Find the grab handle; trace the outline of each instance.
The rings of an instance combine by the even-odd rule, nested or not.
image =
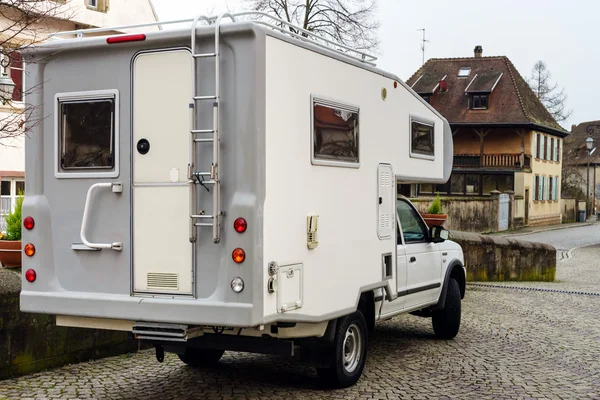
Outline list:
[[[89,207],[91,196],[94,190],[98,188],[111,188],[113,193],[122,193],[122,183],[118,182],[113,183],[97,183],[92,185],[89,189],[87,193],[86,201],[84,209],[82,222],[80,236],[82,243],[87,246],[91,248],[98,249],[112,249],[116,251],[121,251],[123,247],[122,242],[104,243],[92,243],[87,240],[85,236]]]

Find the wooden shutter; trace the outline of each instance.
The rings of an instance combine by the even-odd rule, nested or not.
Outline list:
[[[539,158],[543,160],[545,156],[545,138],[542,138],[542,135],[540,135],[540,149]]]
[[[21,54],[16,51],[10,52],[10,74],[11,78],[15,84],[15,88],[13,89],[12,100],[15,101],[23,101],[23,72],[22,70],[23,66]]]

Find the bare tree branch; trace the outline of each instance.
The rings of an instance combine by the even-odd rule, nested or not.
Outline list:
[[[532,75],[530,79],[528,79],[528,83],[538,98],[544,105],[556,121],[560,123],[568,119],[572,114],[573,110],[565,110],[565,106],[567,97],[563,89],[558,90],[558,83],[551,84],[551,74],[546,65],[543,61],[539,60],[534,66],[532,70]]]
[[[379,43],[378,36],[379,22],[375,19],[376,7],[376,0],[243,0],[243,4],[250,9],[270,13],[283,20],[287,21],[334,42],[360,50],[368,50],[373,53],[378,51]],[[295,29],[289,28],[291,32],[298,33]]]
[[[0,105],[3,109],[0,115],[0,146],[10,146],[11,139],[24,135],[31,129],[41,123],[36,108],[28,104],[24,104],[23,99],[34,91],[39,90],[39,86],[31,87],[27,89],[22,86],[23,68],[21,52],[27,48],[44,40],[55,31],[56,21],[66,21],[73,17],[70,8],[62,1],[36,0],[0,0],[0,20],[2,24],[0,28],[0,71],[5,81],[11,80],[15,88],[5,91],[0,89]],[[18,82],[14,82],[13,78],[17,78]]]

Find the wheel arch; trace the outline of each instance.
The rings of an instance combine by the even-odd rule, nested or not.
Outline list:
[[[445,307],[446,292],[447,293],[450,278],[454,278],[458,283],[461,295],[461,299],[464,299],[465,294],[466,290],[466,278],[463,264],[458,260],[453,260],[449,265],[446,271],[443,283],[438,302],[433,308],[435,310],[439,310]]]

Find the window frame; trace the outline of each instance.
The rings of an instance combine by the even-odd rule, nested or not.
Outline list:
[[[408,129],[409,135],[409,157],[414,158],[423,159],[433,161],[435,160],[436,145],[435,136],[435,127],[436,123],[432,120],[415,114],[409,114],[409,125]],[[413,151],[413,132],[412,128],[413,122],[414,122],[431,127],[432,132],[432,136],[433,154],[426,154]]]
[[[471,105],[470,109],[475,110],[487,110],[489,107],[489,94],[487,93],[472,93],[470,97]],[[480,105],[479,106],[475,106],[475,100],[476,96],[479,100]],[[482,106],[482,98],[485,98],[485,106]]]
[[[343,167],[359,169],[360,168],[361,156],[361,123],[360,106],[321,96],[311,94],[310,101],[310,144],[311,164],[317,166],[322,166]],[[357,162],[350,161],[332,160],[319,158],[315,154],[315,120],[314,109],[316,105],[318,105],[330,108],[334,108],[350,112],[356,113],[358,118],[357,135]]]
[[[115,178],[119,176],[120,172],[120,112],[119,90],[114,89],[109,89],[105,90],[98,90],[74,92],[67,92],[57,93],[54,98],[54,174],[56,178],[86,179],[93,178]],[[113,129],[113,139],[112,137],[114,166],[113,168],[96,168],[63,170],[60,161],[61,147],[62,141],[61,123],[62,116],[60,108],[61,104],[67,102],[92,100],[95,101],[109,99],[114,100]]]
[[[430,230],[419,212],[411,202],[405,199],[401,198],[396,198],[395,210],[396,214],[397,224],[397,233],[398,237],[396,241],[398,245],[406,246],[408,245],[415,244],[430,243]],[[407,242],[404,234],[400,217],[398,211],[398,202],[402,202],[406,203],[411,210],[416,214],[416,219],[420,227],[425,230],[424,240]]]

